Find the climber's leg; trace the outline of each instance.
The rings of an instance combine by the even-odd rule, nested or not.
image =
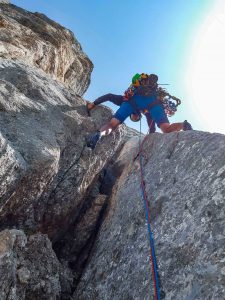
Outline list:
[[[131,114],[135,112],[134,111],[132,107],[128,102],[124,102],[116,112],[115,114],[109,122],[101,127],[99,132],[98,130],[94,135],[90,136],[87,142],[87,146],[93,149],[94,149],[97,143],[100,139],[103,136],[108,135],[117,128],[120,124],[124,122],[127,117]]]
[[[185,130],[183,131],[192,130],[192,127],[190,123],[189,123],[185,120],[184,122],[180,123],[175,123],[171,124],[167,123],[163,123],[160,125],[160,129],[161,129],[163,133],[168,133],[176,131]]]
[[[108,101],[111,102],[116,105],[120,106],[122,104],[123,100],[123,96],[121,95],[117,95],[109,93],[104,95],[100,97],[99,97],[92,102],[87,101],[87,102],[86,106],[88,111],[92,110],[95,106],[103,103]]]
[[[109,93],[109,94],[104,95],[96,99],[94,102],[95,105],[98,105],[108,101],[111,102],[116,105],[119,106],[123,103],[123,96],[121,95],[117,95]]]
[[[109,122],[101,127],[100,132],[100,136],[103,136],[108,135],[120,125],[122,123],[119,120],[113,117]]]
[[[162,105],[155,105],[157,106],[153,106],[149,111],[151,117],[157,125],[157,127],[161,129],[163,131],[161,132],[166,132],[167,127],[171,126],[168,118]]]
[[[145,114],[145,115],[149,129],[150,134],[151,133],[154,133],[156,131],[155,122],[152,118],[150,113],[148,110]]]
[[[161,129],[163,133],[169,133],[175,131],[179,131],[183,129],[183,123],[175,123],[171,124],[167,123],[163,123],[161,124],[160,125],[160,129]]]
[[[108,123],[101,127],[100,131],[100,135],[102,136],[110,134],[111,132],[117,128],[120,124],[124,122],[127,117],[131,114],[134,113],[132,106],[127,102],[123,102],[119,109],[116,112]]]

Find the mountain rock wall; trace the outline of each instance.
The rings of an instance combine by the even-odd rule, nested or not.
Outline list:
[[[0,57],[20,61],[28,65],[37,67],[41,69],[52,77],[60,81],[79,95],[83,95],[90,83],[90,75],[93,68],[93,64],[82,50],[80,43],[76,39],[71,31],[63,27],[57,23],[51,20],[44,15],[39,13],[32,13],[22,9],[13,5],[6,5],[1,3],[8,3],[6,0],[0,2]]]
[[[61,266],[52,248],[51,242],[49,240],[46,235],[36,234],[27,236],[20,230],[12,229],[14,230],[5,230],[0,233],[0,295],[0,299],[9,299],[13,300],[22,299],[31,299],[35,300],[42,299],[59,299],[61,292],[60,276]]]
[[[225,255],[224,251],[225,237],[225,136],[220,134],[213,134],[195,131],[165,134],[151,134],[144,145],[143,154],[144,177],[149,201],[152,227],[155,239],[155,244],[162,294],[162,299],[173,300],[202,299],[224,299],[225,291]],[[109,212],[101,228],[88,266],[74,295],[74,299],[153,299],[153,287],[150,268],[148,235],[140,189],[140,171],[138,157],[133,163],[131,154],[129,165],[124,170],[113,190],[110,201]],[[128,150],[127,157],[130,155]]]
[[[140,169],[138,152],[139,142],[136,131],[129,129],[124,125],[109,136],[102,138],[93,151],[86,147],[86,138],[111,118],[112,112],[104,106],[99,106],[88,116],[82,95],[88,87],[93,66],[72,33],[42,14],[29,12],[0,0],[0,234],[0,300],[61,299],[152,299],[153,291],[149,265],[149,250],[144,212],[140,194]],[[143,154],[144,176],[148,195],[161,283],[162,298],[191,300],[196,299],[223,299],[225,294],[224,235],[225,167],[225,139],[223,135],[193,131],[167,134],[151,134],[144,143]]]
[[[65,230],[68,223],[76,218],[87,190],[97,175],[117,149],[122,141],[121,135],[122,131],[115,132],[114,139],[108,138],[93,153],[86,145],[86,137],[105,121],[110,117],[110,112],[103,108],[97,111],[96,122],[92,119],[88,118],[83,100],[52,79],[47,77],[44,73],[37,69],[12,60],[2,59],[0,63],[1,105],[0,115],[1,133],[1,173],[0,181],[1,191],[0,214],[1,219],[0,224],[2,228],[12,225],[22,226],[34,231],[41,230],[53,238]]]
[[[93,65],[82,51],[80,46],[71,32],[43,15],[30,13],[13,5],[0,3],[0,28],[0,166],[0,230],[2,230],[2,249],[0,276],[4,279],[1,287],[2,299],[8,299],[9,295],[14,295],[11,299],[55,299],[59,297],[66,299],[74,291],[74,285],[81,274],[95,239],[107,201],[107,192],[101,191],[101,183],[104,179],[105,169],[111,160],[121,148],[130,134],[124,125],[111,136],[103,138],[101,143],[92,151],[86,147],[86,138],[112,117],[111,111],[105,107],[100,107],[92,112],[92,117],[88,116],[84,100],[80,97],[88,86]],[[46,259],[55,252],[61,260],[56,257],[52,261],[59,267],[49,270],[46,265],[46,274],[41,277],[55,276],[55,283],[46,283],[50,290],[45,290],[37,276],[31,271],[24,292],[19,285],[16,278],[10,286],[11,278],[6,271],[15,276],[20,269],[20,262],[11,262],[13,268],[9,270],[8,264],[17,253],[12,242],[9,259],[5,261],[4,246],[8,239],[17,240],[17,235],[23,236],[22,240],[27,240],[40,233],[40,240],[45,239],[48,246],[36,242],[37,252],[40,246],[46,253]],[[67,246],[63,244],[63,237],[71,244],[68,238],[71,233],[74,238],[73,248],[77,249],[67,259],[62,256]],[[44,293],[34,296],[30,283],[35,282]],[[24,243],[21,255],[27,251]],[[54,250],[50,249],[49,245],[53,245]],[[82,230],[85,225],[86,233]]]

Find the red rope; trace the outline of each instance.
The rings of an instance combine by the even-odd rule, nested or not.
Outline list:
[[[158,279],[157,268],[157,263],[154,248],[154,242],[150,224],[150,212],[148,202],[148,198],[145,186],[144,176],[142,162],[142,154],[143,146],[148,136],[148,134],[147,134],[143,140],[139,145],[139,151],[136,157],[139,155],[140,166],[141,180],[141,184],[142,194],[145,206],[146,219],[148,224],[149,235],[150,239],[150,252],[149,250],[151,264],[152,274],[153,279],[154,291],[155,298],[156,300],[160,300],[160,291]],[[153,121],[149,127],[149,131],[148,133],[150,132]],[[141,134],[141,122],[140,124],[140,136]]]

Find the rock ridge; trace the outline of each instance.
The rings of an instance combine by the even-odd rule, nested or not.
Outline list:
[[[1,32],[0,39],[0,57],[16,60],[20,61],[28,65],[32,65],[43,70],[54,78],[60,81],[73,90],[79,95],[83,95],[90,83],[90,75],[93,68],[93,64],[82,50],[80,43],[76,39],[72,32],[55,22],[51,20],[43,14],[29,12],[12,4],[6,5],[0,3],[1,14],[0,15],[0,28]]]

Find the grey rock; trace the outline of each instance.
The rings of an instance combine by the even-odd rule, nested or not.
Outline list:
[[[1,300],[44,299],[57,299],[61,293],[60,280],[59,281],[61,266],[53,250],[50,242],[46,235],[38,234],[32,235],[28,237],[21,231],[13,229],[15,230],[5,230],[0,233],[0,298]]]
[[[43,70],[54,78],[60,81],[80,95],[84,93],[88,87],[90,82],[90,75],[93,68],[93,64],[82,50],[81,46],[71,31],[61,26],[57,23],[51,20],[44,15],[39,13],[32,13],[13,5],[5,5],[1,3],[8,3],[8,1],[0,1],[0,30],[1,28],[0,42],[0,57],[14,60],[18,60],[28,65],[32,65]]]
[[[225,137],[220,134],[213,134],[195,131],[166,134],[151,134],[144,144],[143,155],[144,175],[151,214],[151,223],[155,241],[155,246],[162,289],[165,299],[189,300],[196,299],[224,299],[225,291],[225,283],[224,270],[225,264],[224,247],[225,239],[224,235],[225,221],[224,209],[225,201]],[[140,170],[137,158],[134,163],[130,157],[131,162],[124,170],[112,193],[109,212],[102,226],[92,253],[90,261],[74,294],[74,299],[153,299],[153,287],[150,268],[148,235],[140,189]]]
[[[137,132],[122,126],[110,136],[101,139],[94,151],[86,147],[86,138],[112,117],[111,111],[101,106],[91,112],[91,118],[87,114],[84,100],[80,97],[88,86],[93,65],[83,52],[80,45],[71,32],[40,13],[30,13],[11,4],[5,5],[1,0],[0,9],[0,162],[0,228],[5,230],[0,233],[0,299],[7,299],[119,299],[153,299],[153,287],[149,262],[149,250],[147,230],[140,190],[139,140]],[[188,132],[165,134],[151,134],[144,144],[143,155],[144,176],[151,214],[151,223],[154,235],[162,291],[165,299],[193,300],[224,299],[225,291],[224,221],[225,181],[225,139],[223,135],[193,131]]]
[[[0,0],[0,3],[9,4],[11,2],[8,0]]]
[[[115,154],[108,164],[103,169],[85,198],[85,204],[80,212],[79,216],[73,224],[71,224],[64,236],[54,244],[54,249],[60,261],[64,266],[68,266],[72,272],[73,281],[67,281],[66,289],[62,287],[62,299],[70,299],[71,291],[75,289],[78,283],[88,261],[99,230],[105,217],[113,187],[122,173],[124,168],[128,163],[131,153],[135,154],[138,146],[138,141],[136,137],[133,137],[120,149]],[[70,282],[70,288],[68,288],[68,283]],[[126,155],[129,150],[130,155]],[[127,137],[125,134],[125,141]]]
[[[101,106],[92,112],[91,119],[87,114],[84,101],[79,95],[83,94],[89,83],[92,65],[71,32],[40,14],[32,14],[13,5],[6,6],[2,4],[0,19],[1,32],[0,43],[1,54],[0,63],[0,156],[0,228],[18,228],[26,231],[29,235],[38,232],[47,233],[61,262],[55,271],[49,269],[50,282],[45,280],[45,272],[42,267],[45,263],[45,257],[42,262],[32,260],[32,266],[26,263],[17,265],[15,284],[4,293],[10,278],[3,278],[3,285],[0,289],[5,297],[10,294],[9,299],[54,299],[60,296],[63,299],[69,299],[90,253],[102,219],[102,212],[107,202],[108,196],[100,193],[100,174],[131,133],[122,125],[111,137],[104,137],[94,151],[86,147],[86,138],[112,117],[111,110]],[[35,251],[42,252],[42,244],[36,243]],[[32,272],[35,262],[38,273]],[[21,256],[28,252],[23,247]],[[26,289],[16,288],[25,285]],[[55,294],[51,291],[55,287]],[[44,274],[39,278],[40,273]]]
[[[67,89],[61,84],[47,76],[42,70],[3,58],[0,62],[0,101],[2,109],[0,111],[0,126],[1,130],[0,141],[0,159],[1,163],[0,180],[1,193],[0,204],[1,229],[10,226],[19,226],[19,228],[28,228],[34,232],[38,230],[48,233],[51,238],[56,239],[65,232],[68,226],[79,216],[79,212],[83,205],[87,189],[92,183],[97,175],[110,159],[123,142],[123,136],[125,131],[123,126],[110,137],[103,138],[94,151],[86,147],[86,137],[94,131],[111,117],[111,111],[102,107],[97,108],[90,119],[87,115],[84,100],[71,91]]]
[[[18,269],[17,273],[18,279],[21,284],[26,284],[28,283],[31,276],[31,274],[30,270],[26,269],[28,268],[23,267],[19,269]]]
[[[95,239],[104,217],[112,187],[122,170],[125,163],[113,164],[124,142],[136,133],[123,125],[110,136],[102,138],[94,151],[86,147],[86,138],[112,117],[112,112],[104,107],[97,107],[88,118],[84,100],[80,97],[88,87],[92,65],[71,32],[41,14],[32,14],[13,5],[0,4],[0,25],[1,29],[0,44],[0,214],[0,229],[13,228],[25,230],[27,236],[20,230],[6,230],[1,233],[3,251],[7,240],[12,240],[6,252],[11,254],[8,261],[3,257],[0,273],[2,283],[0,287],[1,299],[69,299],[73,292],[91,252]],[[50,242],[46,236],[39,234],[33,235],[38,232],[47,233],[53,243],[54,253]],[[60,264],[57,259],[55,253],[59,256]]]

